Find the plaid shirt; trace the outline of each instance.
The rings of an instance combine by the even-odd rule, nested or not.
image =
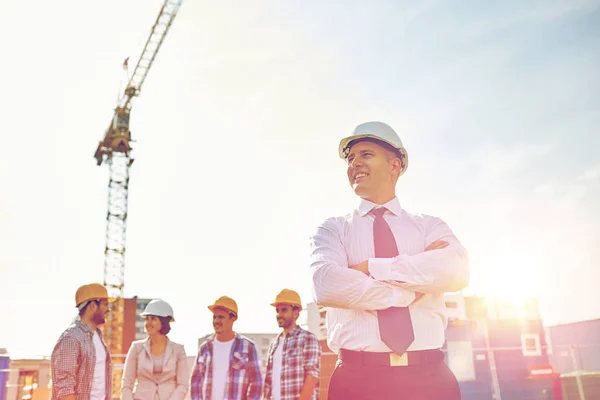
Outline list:
[[[91,390],[96,358],[93,336],[94,332],[89,326],[77,320],[63,332],[53,350],[51,357],[52,395],[52,400],[59,400],[70,395],[75,395],[76,400],[90,400]],[[112,367],[109,350],[103,340],[101,329],[96,329],[99,335],[106,352],[105,389],[106,395],[104,400],[111,400]]]
[[[307,376],[309,375],[319,378],[320,368],[320,364],[321,348],[317,338],[313,333],[296,326],[285,337],[281,334],[272,342],[269,351],[266,375],[265,379],[264,398],[267,400],[272,400],[273,358],[273,354],[283,336],[284,340],[280,382],[281,392],[280,396],[281,400],[297,400],[300,395]],[[317,380],[317,384],[311,398],[313,400],[317,400],[319,391],[319,384]]]
[[[247,338],[236,333],[230,356],[229,370],[226,381],[225,392],[223,400],[259,400],[262,392],[262,380],[259,361],[254,342]],[[201,346],[192,373],[190,389],[192,400],[210,400],[212,388],[212,365],[214,333]]]

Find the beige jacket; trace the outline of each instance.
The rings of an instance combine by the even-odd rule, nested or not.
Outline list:
[[[121,400],[183,400],[189,389],[189,374],[184,346],[168,340],[163,362],[163,371],[159,374],[153,374],[153,361],[150,351],[149,338],[138,341],[134,341],[130,348],[125,361],[121,390]],[[137,380],[137,385],[133,388]]]

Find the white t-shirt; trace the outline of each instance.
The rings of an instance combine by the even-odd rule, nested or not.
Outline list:
[[[212,372],[213,373],[211,397],[211,400],[223,400],[225,393],[226,384],[230,361],[230,354],[234,339],[226,342],[221,342],[215,338],[213,345]]]
[[[280,339],[276,349],[273,355],[272,385],[272,396],[274,400],[281,400],[281,376],[283,356],[283,349],[284,345],[285,337],[280,338]]]
[[[93,334],[93,341],[95,349],[95,363],[93,376],[90,397],[91,400],[105,400],[106,394],[105,388],[106,384],[106,378],[105,373],[106,369],[106,352],[99,335],[97,331]]]

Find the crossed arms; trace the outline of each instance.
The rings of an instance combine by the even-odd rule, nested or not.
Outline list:
[[[467,252],[446,224],[438,218],[425,216],[422,222],[425,228],[425,251],[411,256],[404,254],[391,258],[371,258],[353,266],[348,266],[346,250],[340,234],[339,221],[331,219],[322,224],[311,239],[311,264],[316,300],[320,305],[339,308],[366,310],[386,309],[392,306],[408,306],[416,299],[416,292],[427,294],[438,294],[457,291],[465,287],[469,280],[469,268]]]

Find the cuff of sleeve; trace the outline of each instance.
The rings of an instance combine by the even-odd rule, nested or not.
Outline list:
[[[60,399],[64,398],[68,396],[75,396],[76,394],[76,392],[74,388],[64,388],[57,390],[57,398]]]
[[[389,280],[393,280],[391,270],[391,265],[394,259],[392,258],[372,258],[368,260],[368,269],[370,274],[374,279],[382,281]]]
[[[308,375],[318,379],[319,377],[319,372],[315,371],[307,370],[309,371],[305,371],[307,374]]]

